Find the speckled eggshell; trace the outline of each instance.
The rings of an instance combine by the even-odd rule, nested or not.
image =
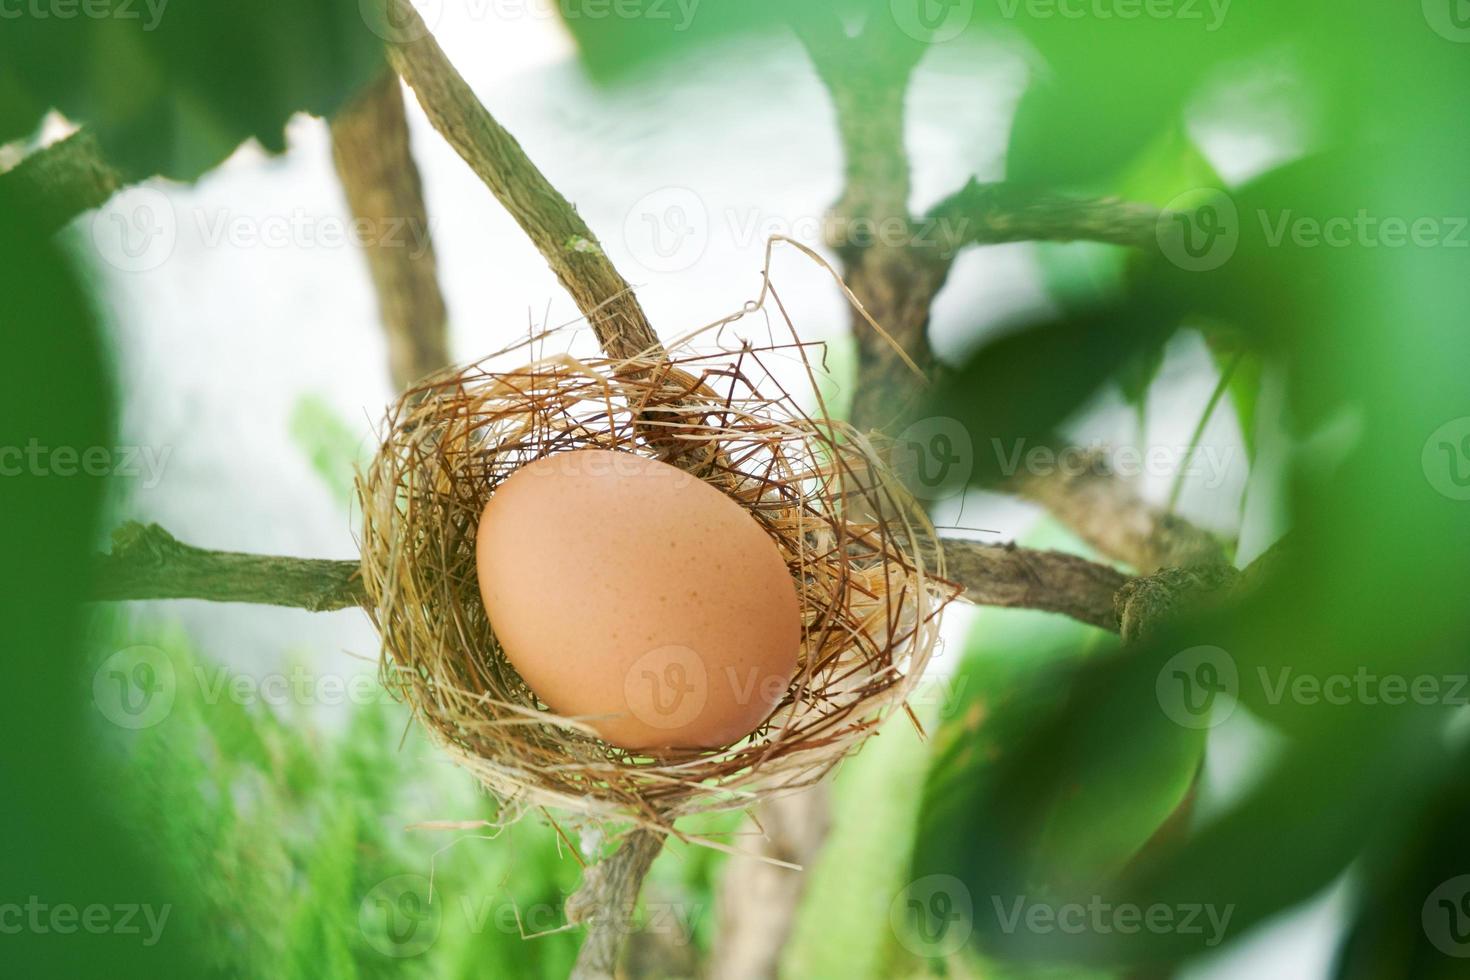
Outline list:
[[[604,739],[625,749],[717,749],[742,739],[771,715],[794,675],[801,638],[801,614],[794,582],[774,541],[744,509],[717,489],[668,464],[617,451],[581,450],[543,458],[518,470],[498,487],[483,511],[477,535],[477,565],[481,593],[492,627],[507,657],[538,697],[556,713],[588,722]]]

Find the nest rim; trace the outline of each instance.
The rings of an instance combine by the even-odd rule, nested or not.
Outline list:
[[[664,828],[690,813],[747,808],[761,798],[796,791],[820,780],[906,701],[936,646],[941,612],[958,590],[944,578],[943,552],[927,515],[889,466],[879,445],[846,423],[827,418],[803,342],[796,343],[821,409],[814,419],[785,388],[762,395],[774,376],[762,357],[791,353],[792,345],[701,352],[678,347],[659,359],[540,357],[512,370],[491,370],[493,357],[436,375],[400,398],[384,419],[377,452],[357,480],[367,610],[382,639],[380,678],[453,761],[470,771],[501,804],[501,822],[511,822],[532,807],[553,807],[597,821],[628,821]],[[750,735],[723,749],[651,753],[602,742],[585,723],[556,715],[526,686],[500,649],[478,593],[474,545],[479,513],[501,480],[528,462],[575,448],[613,449],[674,463],[728,494],[772,536],[792,572],[803,611],[803,639],[796,674],[776,710]]]

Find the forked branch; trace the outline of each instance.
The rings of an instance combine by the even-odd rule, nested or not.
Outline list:
[[[570,203],[553,187],[516,141],[488,112],[406,0],[385,0],[396,5],[392,22],[404,25],[405,36],[418,38],[389,46],[389,61],[414,91],[432,124],[488,187],[534,243],[593,328],[604,349],[614,358],[632,358],[662,351],[662,345],[628,284],[604,253],[597,239]]]

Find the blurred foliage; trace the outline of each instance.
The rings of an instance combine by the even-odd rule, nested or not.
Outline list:
[[[870,978],[899,975],[915,965],[890,929],[852,928],[855,923],[882,923],[887,919],[890,901],[905,883],[929,748],[906,716],[896,714],[885,723],[878,735],[840,769],[832,782],[832,830],[809,876],[798,917],[780,965],[784,976]],[[937,677],[924,685],[914,700],[916,714],[927,730],[956,707],[958,692],[944,679]]]
[[[355,496],[354,474],[367,462],[372,447],[363,435],[351,428],[343,417],[320,396],[308,394],[298,400],[289,421],[291,441],[306,455],[312,469],[344,509],[350,506]]]
[[[144,642],[172,665],[172,708],[160,722],[135,732],[114,729],[99,718],[91,724],[113,780],[108,790],[134,826],[150,828],[150,848],[179,906],[209,923],[208,975],[224,977],[461,977],[566,974],[575,958],[579,937],[568,932],[523,942],[505,911],[514,906],[544,929],[561,923],[560,902],[578,879],[576,862],[559,858],[555,832],[545,824],[526,821],[489,843],[490,830],[407,830],[407,824],[437,819],[473,821],[493,816],[492,806],[464,775],[442,763],[419,733],[403,738],[409,719],[373,682],[360,689],[376,695],[347,707],[289,703],[299,690],[326,699],[319,653],[305,651],[281,676],[303,678],[302,687],[269,688],[253,673],[237,688],[238,673],[198,657],[180,630],[133,627],[103,631],[100,649]],[[406,880],[419,907],[397,921],[379,914],[375,899],[399,901],[397,883]],[[364,664],[354,670],[371,678],[372,666]]]
[[[1193,781],[1203,757],[1204,732],[1176,726],[1153,702],[1154,692],[1114,682],[1108,668],[1119,657],[1115,640],[1099,630],[1071,621],[1025,611],[981,609],[950,688],[956,697],[935,734],[915,838],[911,879],[941,874],[985,883],[985,892],[972,891],[975,934],[988,955],[1057,959],[1055,937],[1007,930],[993,902],[1064,903],[1077,893],[1088,894],[1129,865],[1167,822],[1176,827],[1187,814]],[[1045,523],[1027,542],[1036,547],[1060,547],[1066,538]],[[1019,967],[1014,975],[1035,978],[1056,975],[1057,965]]]
[[[174,916],[168,942],[144,947],[137,936],[109,930],[53,928],[52,911],[106,907],[108,922],[117,922],[119,906],[165,905],[169,894],[139,844],[139,834],[99,799],[95,746],[87,731],[89,672],[83,671],[80,604],[86,593],[104,505],[104,478],[62,471],[57,452],[115,445],[112,371],[83,289],[54,243],[33,229],[25,204],[0,195],[0,333],[7,347],[0,361],[0,447],[5,447],[0,492],[0,554],[4,555],[0,610],[8,678],[0,687],[0,780],[7,804],[0,807],[0,904],[36,905],[44,927],[16,930],[8,910],[3,944],[4,971],[11,976],[151,976],[192,974],[199,923],[185,912]]]
[[[997,976],[1077,976],[1141,964],[1164,972],[1201,951],[1200,936],[1176,930],[1015,931],[992,913],[991,899],[1229,908],[1227,942],[1353,874],[1353,924],[1338,965],[1343,978],[1463,975],[1444,951],[1470,918],[1464,841],[1465,714],[1447,703],[1334,702],[1272,693],[1278,673],[1453,678],[1467,673],[1470,431],[1467,125],[1457,100],[1470,78],[1458,1],[1349,6],[1318,1],[1137,5],[1138,16],[1064,15],[1054,3],[851,0],[827,5],[903,46],[964,17],[952,45],[995,31],[1025,46],[1031,72],[1011,127],[1006,179],[1058,192],[1120,195],[1180,209],[1162,219],[1159,246],[1125,258],[1098,247],[1046,247],[1054,310],[991,333],[934,394],[933,413],[962,419],[979,443],[1051,440],[1112,386],[1142,409],[1168,340],[1180,329],[1200,329],[1229,380],[1230,402],[1251,439],[1263,372],[1286,377],[1286,428],[1304,445],[1329,431],[1345,434],[1333,452],[1299,452],[1286,461],[1292,529],[1259,589],[1224,608],[1175,621],[1147,642],[1126,648],[1074,625],[990,611],[960,670],[964,693],[937,728],[921,797],[883,791],[920,785],[917,753],[895,737],[861,758],[841,790],[871,825],[841,822],[830,859],[864,871],[853,886],[819,870],[790,958],[812,974],[942,971],[973,954]],[[87,702],[79,614],[104,496],[100,481],[30,472],[0,481],[7,577],[0,608],[14,669],[0,694],[0,774],[15,806],[1,808],[3,894],[77,903],[172,903],[168,941],[148,948],[120,934],[6,937],[6,969],[20,975],[559,975],[570,964],[575,935],[525,940],[495,925],[472,929],[457,910],[496,895],[555,909],[576,875],[547,826],[526,823],[494,844],[464,840],[434,861],[444,908],[436,941],[415,956],[394,957],[395,930],[375,913],[425,910],[372,890],[400,875],[424,875],[441,836],[402,830],[404,801],[443,800],[461,816],[490,814],[490,803],[411,740],[396,751],[405,720],[397,707],[372,703],[344,712],[340,724],[247,709],[186,683],[208,662],[176,634],[158,638],[183,682],[171,717],[135,734],[103,729]],[[0,32],[0,141],[30,136],[50,108],[92,128],[124,174],[195,179],[249,138],[278,151],[291,112],[329,113],[380,68],[380,39],[349,0],[229,7],[176,0],[156,17],[7,18]],[[83,291],[53,243],[30,231],[24,201],[0,201],[0,321],[8,340],[0,446],[107,446],[113,437],[111,378]],[[1194,817],[1187,803],[1208,733],[1172,721],[1158,694],[1177,654],[1204,645],[1221,651],[1237,677],[1239,706],[1285,741],[1263,775],[1219,812]],[[736,33],[783,31],[789,7],[762,0],[638,0],[614,17],[599,0],[569,0],[562,14],[591,70],[604,78]],[[1265,66],[1290,74],[1302,144],[1248,179],[1229,182],[1211,167],[1202,125],[1211,96],[1247,84]],[[927,957],[870,902],[901,881],[912,842],[911,881],[946,874],[973,900],[969,952]],[[661,860],[649,893],[704,912],[719,858],[685,850]],[[307,402],[292,431],[325,477],[346,454],[345,428]],[[1435,240],[1386,242],[1383,222],[1428,223]],[[1268,107],[1257,98],[1233,126],[1260,130]],[[1297,229],[1347,228],[1342,243],[1303,239]],[[707,947],[709,915],[696,915],[695,944]]]
[[[1261,368],[1271,362],[1287,368],[1290,429],[1303,439],[1350,419],[1343,454],[1290,460],[1291,532],[1263,589],[1224,612],[1192,618],[1145,645],[1057,671],[1046,686],[1068,691],[1065,703],[1007,738],[1017,763],[994,784],[957,804],[954,792],[937,792],[928,817],[986,842],[961,876],[976,897],[1022,894],[1047,902],[1207,903],[1232,910],[1229,937],[1314,895],[1368,854],[1390,867],[1418,852],[1456,772],[1446,729],[1454,703],[1389,705],[1361,695],[1345,703],[1274,693],[1269,681],[1284,669],[1321,680],[1338,674],[1448,679],[1464,675],[1470,618],[1463,603],[1470,516],[1450,485],[1468,460],[1458,442],[1435,433],[1467,417],[1463,369],[1470,361],[1465,253],[1452,240],[1470,209],[1465,180],[1466,124],[1442,93],[1464,87],[1470,63],[1414,9],[1361,9],[1316,32],[1310,5],[1275,5],[1272,16],[1290,22],[1261,36],[1249,9],[1230,10],[1243,29],[1165,43],[1143,26],[1112,43],[1106,30],[1079,32],[1096,50],[1056,46],[1073,60],[1024,98],[1009,159],[1013,175],[1087,187],[1105,186],[1108,169],[1169,124],[1197,91],[1203,67],[1246,56],[1262,40],[1286,48],[1312,88],[1329,94],[1321,146],[1216,198],[1216,226],[1189,229],[1226,235],[1233,252],[1199,264],[1160,248],[1108,298],[1017,329],[982,347],[938,398],[936,410],[1003,439],[1046,437],[1110,382],[1126,384],[1129,361],[1177,326],[1205,322],[1218,357],[1242,364],[1230,390],[1244,430],[1251,431]],[[1231,660],[1244,708],[1292,737],[1282,757],[1238,804],[1185,834],[1170,834],[1104,880],[1084,880],[1096,851],[1071,855],[1064,870],[1085,876],[1059,895],[1006,831],[1044,827],[1074,745],[1132,760],[1111,778],[1117,787],[1167,767],[1143,754],[1166,722],[1154,691],[1172,656],[1202,644],[1218,648]],[[1169,929],[993,936],[994,916],[977,910],[977,942],[1010,955],[1111,963],[1169,962],[1200,952],[1199,937]],[[1460,972],[1410,934],[1378,928],[1391,901],[1397,917],[1414,919],[1433,885],[1470,870],[1455,846],[1422,856],[1417,878],[1376,877],[1358,898],[1364,926],[1346,948],[1345,970],[1383,941],[1425,958],[1425,976]],[[1346,228],[1362,215],[1411,223],[1422,218],[1445,237],[1428,243],[1383,238],[1380,226],[1357,224],[1335,244],[1295,234],[1295,228]],[[943,847],[919,850],[916,877],[941,865]],[[1090,148],[1087,154],[1055,154],[1061,134]],[[1129,812],[1115,801],[1094,811],[1112,822]]]
[[[96,132],[108,161],[132,180],[155,175],[190,181],[222,161],[242,142],[253,137],[269,152],[284,151],[284,124],[295,111],[329,115],[382,67],[382,38],[371,30],[363,12],[372,6],[351,0],[306,0],[277,4],[208,2],[204,0],[105,0],[101,3],[40,4],[41,16],[7,13],[0,35],[0,143],[31,134],[46,111],[55,109]]]
[[[95,711],[86,726],[106,773],[102,787],[129,825],[148,828],[148,848],[175,911],[207,924],[202,977],[402,977],[565,976],[581,944],[581,930],[563,931],[562,903],[579,882],[580,869],[549,822],[533,815],[501,831],[474,825],[495,817],[495,806],[464,772],[449,765],[375,681],[372,664],[359,664],[338,675],[322,667],[320,651],[299,651],[278,674],[233,671],[198,655],[182,630],[106,617],[95,628],[96,665],[121,646],[146,649],[172,700],[164,717],[135,731],[118,728]],[[676,846],[659,860],[647,886],[642,921],[661,945],[695,958],[709,944],[713,881],[724,857],[709,849]],[[733,828],[731,816],[691,823],[691,832],[721,835]],[[439,820],[465,826],[410,828]]]

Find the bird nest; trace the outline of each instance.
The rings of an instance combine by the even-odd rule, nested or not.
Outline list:
[[[940,611],[953,596],[932,526],[872,441],[844,423],[808,415],[766,368],[774,356],[806,363],[813,398],[822,405],[806,344],[705,353],[675,347],[666,358],[622,360],[543,357],[517,370],[492,371],[488,361],[435,377],[402,398],[388,415],[377,455],[357,482],[362,510],[362,561],[369,611],[382,637],[381,679],[413,712],[436,742],[501,801],[506,821],[533,805],[564,808],[593,820],[630,820],[663,828],[688,813],[746,807],[765,795],[795,790],[818,780],[906,701],[936,646]],[[603,742],[583,720],[557,716],[531,691],[504,655],[477,588],[476,532],[486,502],[516,469],[549,455],[584,449],[603,449],[642,455],[678,464],[729,495],[771,536],[785,561],[800,598],[803,628],[797,671],[777,708],[751,735],[719,750],[633,751]]]

